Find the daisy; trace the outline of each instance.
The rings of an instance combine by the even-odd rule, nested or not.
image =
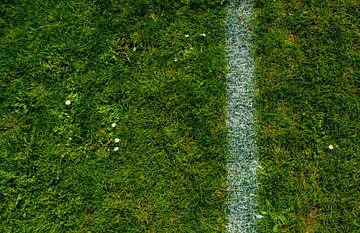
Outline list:
[[[69,100],[67,100],[66,99],[65,104],[69,106],[70,104],[71,106],[71,101]]]

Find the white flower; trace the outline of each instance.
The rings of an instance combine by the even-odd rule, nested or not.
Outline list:
[[[115,144],[116,143],[120,142],[120,139],[119,138],[115,138],[114,142],[115,140]]]
[[[119,151],[119,147],[115,147],[114,150],[115,151]]]
[[[187,38],[191,35],[186,34],[185,37]]]
[[[174,60],[175,62],[178,61],[176,57]]]
[[[66,105],[70,105],[71,103],[71,101],[70,100],[66,100],[65,103]]]
[[[114,128],[116,127],[116,123],[112,123],[111,127],[112,125],[112,128]]]
[[[329,145],[328,147],[330,150],[334,149],[333,145]]]
[[[207,34],[204,33],[200,34],[201,36],[206,37],[206,35]]]

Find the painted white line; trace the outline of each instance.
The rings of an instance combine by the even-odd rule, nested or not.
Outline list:
[[[227,49],[228,71],[227,75],[228,99],[227,120],[229,132],[228,158],[227,165],[228,171],[227,175],[228,183],[228,216],[227,231],[233,233],[240,233],[257,232],[257,221],[260,215],[257,212],[257,208],[256,193],[258,185],[256,172],[257,164],[254,122],[255,122],[255,109],[253,97],[254,93],[254,61],[252,48],[253,38],[250,27],[253,10],[253,5],[252,0],[230,0],[227,7],[226,27],[227,31],[226,37]]]

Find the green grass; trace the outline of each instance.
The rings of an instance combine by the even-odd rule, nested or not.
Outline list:
[[[260,208],[264,215],[261,225],[262,232],[347,232],[359,232],[360,226],[360,163],[360,103],[359,98],[360,82],[359,69],[360,3],[355,0],[341,0],[337,1],[327,0],[316,1],[310,0],[280,0],[274,1],[256,0],[255,34],[256,38],[256,66],[257,92],[256,96],[259,128],[258,135],[261,165],[260,176]],[[330,150],[328,145],[333,145],[334,149]]]
[[[4,0],[0,5],[0,232],[224,232],[226,222],[225,185],[226,143],[225,110],[226,100],[224,30],[225,7],[222,0],[139,0],[99,1],[81,0],[76,1]],[[265,1],[255,0],[255,40],[259,154],[261,162],[259,199],[260,209],[264,217],[260,223],[261,232],[356,232],[360,227],[360,160],[359,44],[360,6],[357,0],[290,0]],[[73,101],[69,107],[64,104],[67,99]],[[117,145],[114,138],[121,138]],[[119,151],[112,151],[118,145]]]
[[[226,100],[224,32],[224,21],[225,9],[220,0],[209,1],[201,0],[140,0],[98,1],[82,0],[74,1],[6,0],[0,2],[0,84],[0,232],[223,232],[226,221],[224,196],[226,147],[225,106]],[[65,105],[66,100],[72,100],[70,107]],[[120,138],[120,143],[114,144],[114,138]],[[118,152],[112,151],[115,146],[120,147]],[[111,129],[113,121],[118,125]]]

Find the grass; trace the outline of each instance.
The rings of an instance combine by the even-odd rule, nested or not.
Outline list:
[[[160,0],[106,1],[85,0],[73,1],[31,0],[15,1],[6,0],[0,2],[0,74],[0,232],[222,232],[226,224],[224,187],[225,183],[226,138],[225,115],[226,91],[225,75],[224,20],[225,9],[220,0],[209,1],[201,0],[164,1]],[[65,105],[65,100],[70,100],[72,105]],[[119,137],[119,144],[113,141]],[[117,123],[113,129],[111,123]],[[112,150],[117,146],[119,151]]]
[[[5,0],[0,3],[0,173],[0,232],[223,232],[226,224],[225,191],[226,143],[225,110],[226,100],[224,30],[225,7],[222,0],[163,0],[75,1]],[[260,223],[261,232],[356,232],[359,228],[360,173],[359,166],[360,149],[359,58],[359,4],[357,0],[321,1],[281,0],[275,1],[255,0],[255,15],[256,95],[260,167],[259,209],[264,216]],[[70,100],[72,105],[65,105],[65,100]]]
[[[260,176],[260,208],[264,216],[260,224],[263,232],[350,232],[357,232],[360,228],[360,171],[359,167],[360,151],[360,111],[359,92],[360,88],[359,63],[359,42],[360,8],[359,1],[351,0],[332,1],[328,0],[317,1],[283,0],[273,1],[255,0],[256,67],[257,91],[256,97],[258,113],[258,135],[261,165]],[[329,150],[329,144],[335,148]]]

